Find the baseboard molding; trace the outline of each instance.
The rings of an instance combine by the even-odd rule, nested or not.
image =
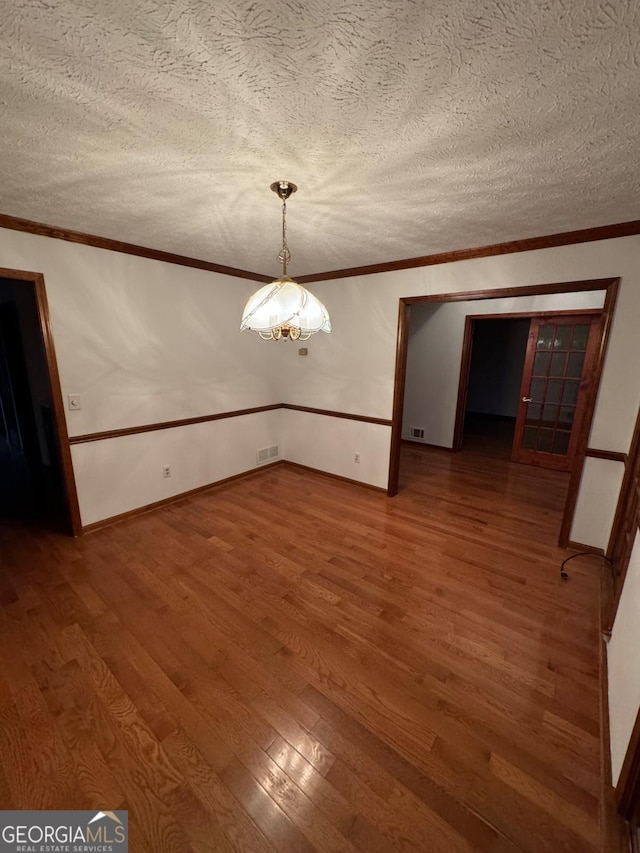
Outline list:
[[[260,474],[269,469],[286,464],[284,460],[278,460],[262,465],[258,468],[254,468],[240,473],[163,499],[87,525],[82,526],[82,535],[90,533],[134,517],[177,502],[207,491],[220,487],[235,481]]]
[[[589,545],[584,544],[569,540],[566,544],[566,548],[568,549],[595,555],[596,556],[605,557],[605,553],[604,549]]]
[[[401,438],[401,444],[410,446],[415,447],[419,447],[432,450],[438,450],[446,452],[451,453],[455,452],[453,448],[437,445],[415,440]]]
[[[241,473],[180,493],[149,504],[138,507],[105,519],[82,526],[81,535],[88,534],[120,522],[155,510],[202,493],[228,484],[235,481],[261,474],[278,466],[286,466],[310,472],[386,494],[386,489],[368,484],[354,479],[341,476],[315,468],[286,460],[277,460]]]
[[[379,487],[350,478],[324,471],[323,470],[286,460],[283,464],[288,467],[290,467],[317,474],[326,477],[355,485],[387,495],[387,489],[383,487]]]

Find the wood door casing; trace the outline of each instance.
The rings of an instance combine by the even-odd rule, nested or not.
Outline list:
[[[512,455],[512,461],[571,472],[576,452],[580,428],[594,377],[602,315],[575,313],[532,319],[524,368]]]

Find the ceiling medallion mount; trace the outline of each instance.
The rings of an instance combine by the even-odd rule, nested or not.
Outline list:
[[[282,180],[274,182],[270,185],[270,189],[280,197],[284,203],[291,195],[297,191],[297,186],[291,182]]]
[[[325,307],[316,297],[287,275],[287,267],[291,259],[291,253],[287,245],[286,222],[286,204],[291,195],[297,191],[297,186],[289,181],[280,180],[271,184],[270,189],[278,195],[282,202],[282,247],[277,257],[282,265],[282,276],[261,288],[250,298],[245,306],[240,327],[241,332],[247,329],[257,332],[263,340],[291,339],[305,341],[318,331],[331,332],[331,327],[329,315]]]

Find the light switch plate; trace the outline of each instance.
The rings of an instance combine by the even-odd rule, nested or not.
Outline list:
[[[80,395],[76,394],[68,394],[68,406],[69,410],[74,411],[80,410],[81,406]]]

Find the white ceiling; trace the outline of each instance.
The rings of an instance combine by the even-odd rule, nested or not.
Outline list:
[[[289,203],[288,229],[294,275],[386,261],[640,218],[640,3],[628,0],[172,0],[0,0],[0,212],[268,274],[278,270],[280,210],[268,184],[282,178],[298,183],[299,191]]]

